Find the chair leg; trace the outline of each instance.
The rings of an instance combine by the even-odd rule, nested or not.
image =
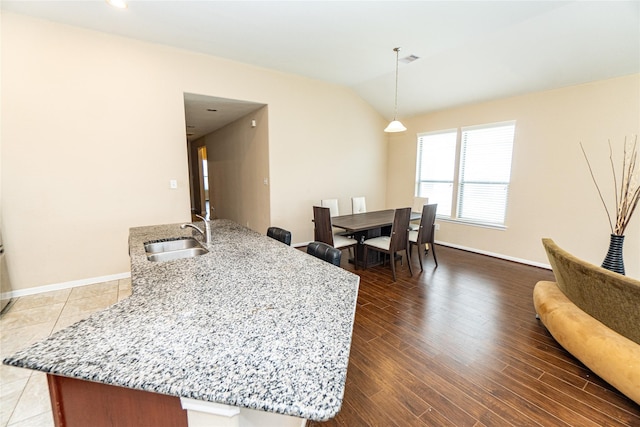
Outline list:
[[[405,254],[407,257],[407,263],[409,268],[410,274],[411,277],[413,274],[410,260],[408,256],[409,252],[409,247],[405,248]]]
[[[437,268],[438,264],[437,259],[435,251],[435,245],[432,243],[430,243],[430,246],[432,254],[433,255],[436,266]]]
[[[395,260],[395,253],[390,253],[390,261],[392,269],[393,276],[393,280],[395,283],[396,279]]]
[[[422,261],[423,256],[420,250],[418,248],[418,255],[421,271],[424,271],[423,264],[423,259]],[[411,249],[413,245],[410,245],[410,252],[411,250]]]
[[[368,252],[368,248],[365,244],[364,249],[364,263],[363,261],[364,266],[363,269],[366,270],[367,268]]]

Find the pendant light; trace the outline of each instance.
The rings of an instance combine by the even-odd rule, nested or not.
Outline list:
[[[128,7],[126,1],[127,0],[106,0],[107,3],[113,7],[120,9],[125,9]]]
[[[398,67],[400,46],[393,49],[396,53],[396,69],[395,92],[395,101],[394,118],[390,123],[384,130],[384,132],[390,133],[406,131],[407,129],[401,122],[396,119],[397,115],[398,95]]]

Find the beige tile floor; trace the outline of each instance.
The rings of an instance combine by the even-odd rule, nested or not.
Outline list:
[[[131,295],[131,279],[122,279],[91,285],[21,297],[15,300],[0,319],[0,360],[16,351],[50,335],[54,332],[70,325]],[[54,427],[45,374],[30,370],[0,365],[0,427]]]

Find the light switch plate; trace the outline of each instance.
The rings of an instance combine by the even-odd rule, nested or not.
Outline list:
[[[178,180],[173,179],[171,180],[170,181],[170,188],[172,189],[176,189],[178,188],[177,181]]]

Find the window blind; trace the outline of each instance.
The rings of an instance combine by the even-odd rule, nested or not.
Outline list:
[[[458,186],[457,217],[464,220],[503,225],[505,220],[511,171],[512,150],[515,131],[515,122],[505,124],[468,128],[463,128],[461,137],[460,169]]]

